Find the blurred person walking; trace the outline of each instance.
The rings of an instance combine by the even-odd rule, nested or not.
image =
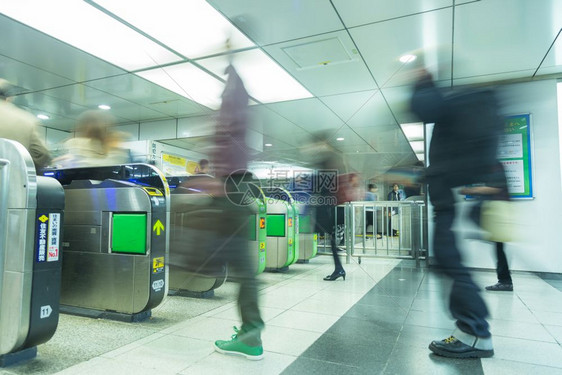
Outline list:
[[[251,360],[259,360],[263,358],[263,347],[261,339],[261,331],[265,327],[259,309],[257,284],[254,265],[257,255],[250,249],[247,238],[250,209],[245,198],[247,193],[251,193],[252,175],[247,171],[248,157],[248,150],[245,139],[249,120],[247,109],[249,97],[241,79],[233,66],[229,65],[226,70],[228,77],[222,99],[215,136],[215,147],[212,160],[217,178],[223,181],[222,197],[219,191],[214,202],[224,210],[223,221],[218,224],[222,242],[217,250],[228,264],[229,274],[240,284],[239,295],[237,300],[242,322],[241,329],[234,328],[235,332],[231,340],[216,340],[214,346],[218,353],[239,355]]]
[[[37,131],[37,126],[39,126],[39,122],[36,117],[11,103],[11,99],[13,92],[13,85],[4,79],[0,79],[0,138],[10,139],[18,142],[26,148],[30,154],[37,170],[38,170],[48,165],[51,159],[49,152],[43,142],[39,137]]]
[[[388,201],[404,201],[405,197],[404,191],[400,190],[399,185],[395,183],[392,187],[392,190],[388,193],[387,198]],[[390,207],[388,214],[388,222],[387,233],[389,236],[392,231],[392,236],[398,236],[398,229],[392,229],[392,217],[399,213],[399,207]]]
[[[452,358],[490,357],[494,354],[492,338],[486,318],[489,314],[487,307],[479,292],[479,288],[473,281],[469,271],[462,263],[461,256],[456,244],[455,234],[451,229],[455,216],[455,202],[453,188],[485,181],[489,172],[496,161],[497,148],[501,122],[497,115],[497,110],[493,93],[489,90],[454,92],[447,95],[435,86],[432,77],[426,70],[422,70],[416,83],[411,101],[411,109],[424,123],[435,123],[429,150],[429,166],[426,172],[426,181],[429,187],[430,200],[434,208],[434,255],[445,274],[453,280],[449,301],[449,306],[457,327],[451,336],[443,340],[430,342],[429,349],[436,354]]]
[[[378,189],[376,185],[371,183],[372,184],[368,184],[368,189],[366,193],[365,194],[365,201],[376,201],[378,200],[378,196],[377,195]]]
[[[104,111],[100,110],[90,110],[84,112],[78,117],[75,128],[77,137],[68,139],[62,146],[64,153],[52,161],[56,168],[74,168],[115,165],[130,162],[130,156],[128,151],[121,147],[122,133],[114,132],[110,127],[115,124],[112,116]]]
[[[198,166],[196,174],[209,174],[209,161],[206,159],[201,159],[198,164]]]
[[[314,187],[314,192],[317,197],[316,213],[315,218],[315,232],[330,236],[330,243],[334,264],[334,270],[331,274],[324,277],[324,281],[334,281],[341,277],[345,280],[346,274],[338,254],[338,249],[336,239],[337,226],[335,222],[335,210],[337,206],[339,197],[342,196],[352,183],[352,178],[346,183],[342,177],[346,170],[343,156],[334,148],[329,144],[330,134],[328,131],[314,133],[312,142],[303,149],[315,164],[317,170]]]

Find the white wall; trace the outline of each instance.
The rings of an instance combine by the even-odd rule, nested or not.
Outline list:
[[[498,90],[499,97],[502,101],[504,115],[531,113],[533,185],[535,200],[514,200],[518,215],[515,219],[514,231],[520,238],[517,242],[506,244],[506,252],[510,268],[516,270],[562,273],[562,193],[559,134],[556,83],[555,79],[535,82],[507,85]],[[459,196],[460,217],[456,222],[454,228],[459,231],[458,244],[463,252],[464,262],[468,267],[487,268],[495,268],[495,254],[491,245],[481,241],[462,239],[467,231],[474,228],[463,215],[467,212],[470,203],[461,201]]]

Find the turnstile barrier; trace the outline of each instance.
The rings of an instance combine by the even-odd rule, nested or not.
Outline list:
[[[288,266],[295,263],[299,258],[299,211],[290,193],[284,189],[280,188],[270,188],[264,190],[266,196],[267,218],[266,222],[267,235],[266,270],[286,270]]]
[[[58,325],[62,254],[60,247],[61,243],[64,202],[64,192],[60,184],[55,180],[36,175],[34,164],[27,150],[20,143],[0,138],[0,334],[0,367],[35,357],[37,351],[35,346],[48,341],[54,334]]]
[[[61,311],[77,315],[126,321],[139,321],[150,317],[152,309],[162,302],[168,291],[167,270],[169,234],[169,191],[166,180],[155,167],[143,163],[117,166],[54,170],[45,172],[61,181],[65,190],[66,203],[63,245],[65,256],[63,261],[61,295]]]
[[[171,193],[171,207],[170,226],[171,230],[170,247],[170,294],[182,295],[196,297],[210,297],[214,294],[214,290],[225,283],[227,276],[226,262],[220,257],[220,253],[217,249],[221,242],[217,236],[223,212],[221,208],[213,205],[213,198],[209,195],[202,192],[195,193],[188,188],[178,187]]]

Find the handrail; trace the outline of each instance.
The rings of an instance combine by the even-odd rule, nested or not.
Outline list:
[[[7,212],[2,212],[5,210],[7,211],[8,202],[9,180],[9,169],[10,161],[6,159],[0,159],[0,254],[5,254],[6,249],[4,247],[6,242],[7,226]]]
[[[10,161],[6,159],[0,159],[0,277],[3,277],[5,261],[5,257],[8,249],[5,248],[8,241],[7,236],[8,235],[7,220],[8,212],[7,212],[9,184],[9,169]],[[0,304],[3,298],[3,289],[1,284],[0,287]]]

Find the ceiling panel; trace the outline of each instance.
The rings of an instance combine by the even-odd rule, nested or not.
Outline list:
[[[234,49],[252,47],[253,43],[219,14],[207,3],[203,0],[168,0],[163,3],[150,0],[131,0],[127,1],[95,0],[95,2],[145,32],[152,37],[188,58],[192,59],[227,51],[225,40],[230,39],[230,48]]]
[[[552,4],[552,8],[551,16],[553,20],[552,25],[554,32],[558,28],[557,38],[542,64],[537,74],[539,75],[548,74],[557,74],[562,73],[562,1],[556,1]]]
[[[511,72],[510,77],[528,77],[528,70],[537,69],[551,44],[562,26],[562,12],[559,8],[558,15],[553,15],[554,5],[561,2],[557,0],[548,0],[531,2],[524,0],[511,0],[508,7],[503,0],[488,0],[459,7],[455,15],[455,54],[454,77],[461,78],[506,72]]]
[[[356,132],[348,126],[344,126],[336,132],[331,139],[329,143],[337,149],[343,152],[348,149],[357,146],[361,147],[366,145],[369,146],[366,150],[362,148],[359,150],[366,151],[375,151],[371,146],[367,144],[365,139],[363,138]],[[344,140],[337,140],[342,138]]]
[[[61,76],[49,73],[27,64],[18,61],[2,55],[0,55],[0,70],[2,73],[2,78],[7,80],[16,85],[24,91],[34,91],[71,84],[75,83],[74,82]]]
[[[64,100],[48,95],[48,92],[35,92],[19,95],[14,98],[14,104],[23,108],[35,115],[42,113],[48,115],[51,119],[42,121],[43,125],[49,127],[60,130],[68,131],[73,130],[75,121],[79,114],[88,109],[87,107]]]
[[[254,126],[262,130],[264,135],[264,143],[271,137],[286,143],[294,145],[298,144],[298,140],[295,136],[298,132],[302,132],[302,128],[294,124],[287,119],[264,106],[250,108],[250,113],[255,124]]]
[[[127,70],[135,70],[179,61],[181,58],[163,46],[155,42],[133,29],[89,4],[85,1],[67,0],[59,0],[51,2],[39,0],[0,1],[0,12],[64,42],[123,68]]]
[[[0,35],[4,36],[0,45],[0,53],[12,58],[54,74],[79,82],[115,75],[124,74],[123,70],[53,38],[0,14]]]
[[[328,129],[337,129],[343,125],[343,121],[336,116],[331,110],[317,98],[294,101],[275,103],[266,105],[266,107],[277,113],[283,117],[297,125],[304,130],[311,132]]]
[[[208,2],[225,15],[257,44],[263,45],[291,40],[343,29],[343,26],[329,1],[274,1],[252,0],[241,1],[223,0],[208,0]]]
[[[450,45],[452,38],[452,11],[450,7],[445,9],[360,27],[350,30],[352,36],[378,84],[381,88],[404,84],[404,71],[410,68],[407,63],[400,63],[399,59],[403,54],[425,51],[423,64],[437,74],[435,79],[442,79],[450,77]]]
[[[380,126],[396,125],[396,122],[381,93],[377,91],[368,98],[366,102],[358,103],[361,106],[353,113],[352,117],[348,118],[346,124],[353,128],[368,127],[373,127],[377,128]]]
[[[349,160],[349,157],[353,157],[357,154],[374,154],[376,153],[370,145],[365,142],[364,142],[360,144],[350,145],[342,145],[337,148],[341,153],[347,154]]]
[[[418,121],[417,117],[410,111],[410,102],[412,94],[412,86],[401,86],[399,87],[395,87],[384,89],[382,91],[392,113],[395,116],[397,124],[414,122]]]
[[[382,126],[363,128],[355,128],[356,133],[368,142],[367,143],[377,152],[390,153],[408,153],[412,151],[403,133],[399,127],[389,125],[387,126]]]
[[[367,68],[359,56],[353,43],[347,32],[341,31],[278,44],[264,48],[266,52],[287,70],[293,76],[312,93],[317,96],[322,96],[374,89],[374,82]],[[296,48],[305,61],[316,61],[315,65],[302,67],[295,61],[295,57],[290,57],[291,52],[286,52]],[[330,50],[326,51],[315,47],[317,43],[324,44],[329,42]]]
[[[487,74],[458,78],[454,79],[454,86],[466,85],[473,84],[479,84],[491,82],[495,82],[505,80],[526,78],[530,79],[533,75],[537,69],[527,69],[525,70],[521,70],[509,72],[500,72],[491,74]]]
[[[386,0],[357,0],[353,1],[343,0],[332,0],[345,25],[349,27],[370,23],[377,22],[393,18],[402,17],[412,14],[419,13],[452,6],[453,0],[427,0],[423,1],[417,0],[405,0],[390,2]]]
[[[182,63],[182,64],[142,71],[137,74],[147,80],[157,84],[189,99],[213,109],[219,109],[221,102],[221,96],[224,89],[224,82],[208,74],[196,66],[190,63]]]
[[[562,34],[558,38],[555,44],[538,71],[536,75],[544,75],[551,74],[562,73]]]
[[[334,137],[333,144],[345,153],[351,166],[368,177],[381,173],[393,166],[417,161],[398,124],[417,121],[409,109],[412,79],[415,69],[424,66],[434,73],[438,86],[445,87],[510,79],[530,79],[543,61],[536,75],[562,76],[562,37],[555,38],[562,25],[562,0],[511,0],[455,1],[456,10],[453,18],[452,0],[364,0],[342,1],[208,0],[209,4],[223,12],[245,33],[263,46],[264,51],[316,97],[250,106],[250,126],[256,133],[255,144],[270,143],[257,157],[287,161],[296,164],[311,163],[311,156],[300,153],[316,130],[332,130]],[[207,152],[210,144],[207,136],[213,134],[224,83],[197,68],[205,59],[138,72],[150,78],[158,77],[160,86],[138,75],[132,74],[0,14],[0,75],[26,90],[16,97],[16,103],[35,115],[42,111],[52,117],[42,123],[51,129],[71,131],[79,113],[103,103],[112,106],[111,112],[125,130],[130,123],[133,138],[138,136],[139,123],[154,125],[153,134],[158,131],[158,125],[150,121],[178,119],[177,136],[189,139],[168,141],[179,147]],[[172,13],[171,4],[187,5],[181,0],[158,3],[142,0],[143,4],[156,10],[136,27],[161,40],[171,35],[183,46],[193,47],[191,35],[207,49],[203,54],[224,51],[224,42],[207,43],[195,32],[182,38],[182,24],[190,22],[188,15]],[[128,19],[141,9],[140,3],[99,1]],[[399,57],[408,52],[417,54],[418,59],[409,65],[399,62]],[[204,81],[179,70],[188,65],[211,81]],[[157,27],[162,18],[172,26],[167,30]],[[210,70],[222,77],[221,65]],[[268,87],[272,92],[280,87],[271,82]],[[27,4],[27,0],[14,2],[10,6]],[[205,105],[198,104],[190,99],[206,100]],[[340,16],[350,29],[348,33],[343,27]],[[95,36],[101,35],[99,28],[93,28]],[[340,134],[345,141],[334,141]],[[233,41],[234,50],[242,46]],[[259,76],[249,69],[253,79]]]
[[[150,82],[145,79],[134,74],[127,74],[88,82],[87,86],[94,88],[125,100],[145,106],[174,117],[181,117],[199,115],[212,112],[209,108],[189,100],[178,94]]]
[[[197,60],[198,64],[226,81],[227,79],[226,70],[230,63],[235,67],[236,71],[244,84],[245,88],[250,96],[263,103],[267,103],[306,98],[313,97],[310,93],[282,68],[260,49],[254,49],[252,50],[235,53],[229,56],[219,56],[207,59]]]
[[[170,117],[163,113],[158,112],[146,107],[138,105],[115,96],[111,96],[107,93],[87,86],[82,84],[77,84],[73,85],[43,91],[45,95],[58,100],[62,105],[67,106],[61,108],[67,116],[76,118],[83,111],[89,109],[97,109],[98,105],[103,104],[108,104],[112,106],[111,113],[116,119],[117,123],[135,121],[160,119]],[[71,103],[70,107],[67,103]]]

